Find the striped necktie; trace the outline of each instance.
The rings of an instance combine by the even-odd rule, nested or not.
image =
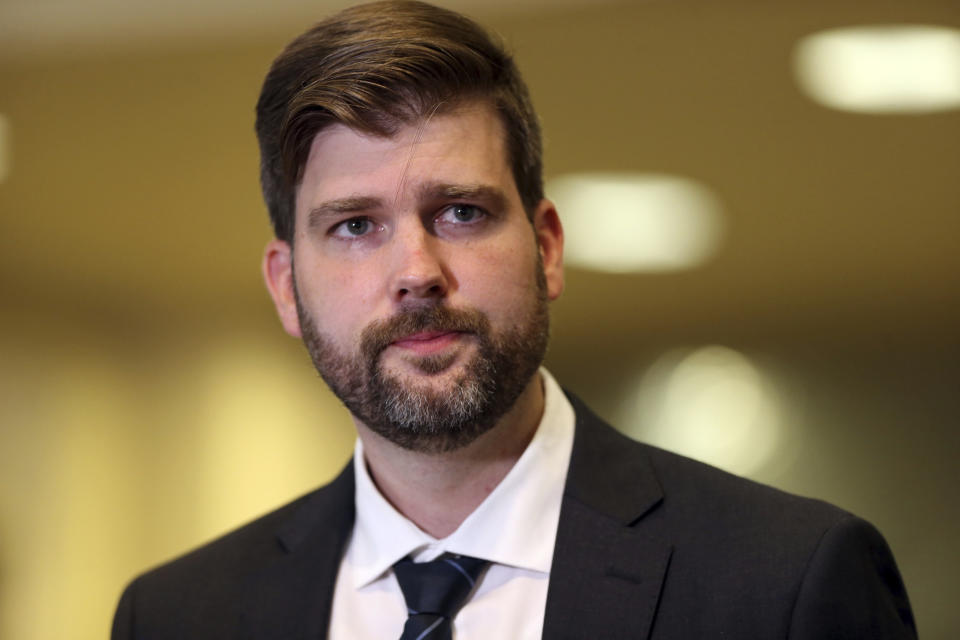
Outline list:
[[[397,562],[393,568],[407,605],[408,615],[400,640],[450,640],[452,636],[452,620],[473,591],[477,580],[489,562],[466,556],[445,555],[431,562],[415,563],[408,557]]]

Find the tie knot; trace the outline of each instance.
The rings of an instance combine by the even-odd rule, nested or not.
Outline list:
[[[473,590],[477,579],[489,563],[483,560],[466,556],[443,556],[433,561],[420,563],[414,563],[409,557],[399,561],[394,566],[394,571],[411,614],[432,614],[452,620]]]

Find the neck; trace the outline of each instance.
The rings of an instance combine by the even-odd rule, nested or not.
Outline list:
[[[426,453],[407,450],[374,433],[355,419],[359,436],[363,444],[367,467],[374,482],[381,493],[397,510],[434,538],[443,538],[453,533],[496,487],[513,466],[533,437],[543,412],[544,396],[541,377],[537,374],[532,379],[513,406],[491,429],[463,448],[443,453]]]

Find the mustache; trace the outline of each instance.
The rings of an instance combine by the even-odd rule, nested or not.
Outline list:
[[[429,331],[444,332],[452,331],[485,335],[489,330],[489,321],[485,314],[475,309],[457,309],[441,306],[431,306],[402,311],[389,318],[372,322],[361,332],[360,345],[362,353],[371,361],[375,360],[384,349],[394,342],[412,334]]]

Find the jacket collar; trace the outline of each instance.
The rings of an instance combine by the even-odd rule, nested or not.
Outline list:
[[[352,528],[354,517],[354,477],[351,461],[332,483],[307,496],[291,517],[280,526],[275,537],[280,550],[272,562],[244,576],[246,585],[240,625],[233,637],[241,638],[272,638],[278,640],[294,640],[319,639],[327,636],[334,587],[341,557]]]
[[[617,637],[648,638],[672,551],[669,542],[648,533],[642,525],[645,518],[655,511],[663,498],[662,488],[642,446],[617,432],[596,416],[576,397],[570,396],[577,418],[573,452],[564,495],[547,600],[543,637],[547,639],[575,637]]]
[[[548,639],[574,637],[648,637],[672,550],[668,542],[646,533],[642,525],[663,499],[662,489],[642,446],[623,436],[592,413],[578,398],[568,394],[577,416],[573,450],[563,498],[546,607],[543,638]],[[310,495],[276,533],[281,552],[274,562],[245,576],[246,588],[245,617],[236,637],[289,639],[326,638],[337,571],[354,521],[354,475],[351,461],[332,483]]]

